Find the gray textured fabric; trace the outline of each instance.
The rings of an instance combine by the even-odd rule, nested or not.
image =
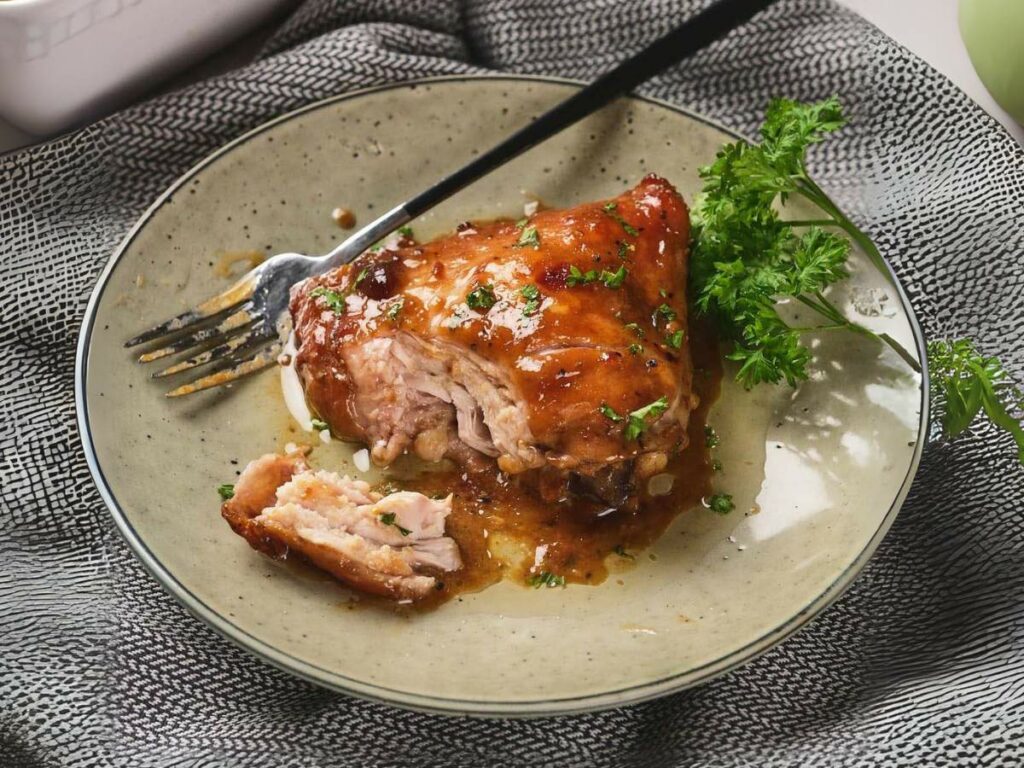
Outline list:
[[[307,684],[258,662],[189,616],[150,578],[121,541],[89,478],[75,427],[72,387],[74,342],[89,291],[102,266],[130,226],[164,187],[209,151],[273,116],[328,95],[387,81],[488,68],[588,78],[703,4],[698,0],[348,0],[310,0],[280,28],[256,64],[144,103],[69,136],[0,160],[0,267],[3,277],[0,383],[0,766],[15,766],[827,766],[1022,765],[1024,747],[1024,475],[1006,441],[983,428],[954,448],[930,446],[908,502],[878,553],[846,596],[802,632],[756,661],[711,683],[656,702],[587,716],[527,721],[448,720],[358,701]],[[825,0],[787,0],[687,64],[657,78],[644,91],[699,110],[742,131],[752,131],[769,96],[843,96],[855,123],[815,155],[815,173],[872,231],[907,285],[928,334],[970,333],[987,349],[1004,351],[1018,375],[1024,365],[1024,155],[1007,134],[949,83],[856,17]]]

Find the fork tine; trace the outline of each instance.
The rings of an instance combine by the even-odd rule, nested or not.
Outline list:
[[[249,328],[249,332],[234,336],[218,345],[152,374],[152,378],[161,378],[179,373],[226,358],[237,351],[246,351],[245,349],[277,338],[277,333],[262,326]]]
[[[211,319],[218,315],[223,314],[236,308],[251,298],[257,281],[251,274],[245,276],[225,291],[203,302],[196,307],[155,326],[126,341],[124,347],[129,348],[156,340],[165,336],[175,335],[188,329],[194,325]]]
[[[141,354],[138,359],[139,363],[148,363],[192,348],[207,343],[217,343],[243,331],[255,321],[249,311],[253,308],[252,302],[247,302],[237,311],[230,315],[215,326],[202,328],[192,333],[177,339],[166,346]]]
[[[165,396],[170,398],[183,396],[230,383],[240,378],[256,372],[276,362],[281,350],[281,345],[278,341],[259,348],[255,355],[231,367],[227,367],[205,375],[189,383],[182,385],[166,393]],[[226,365],[231,365],[226,361]]]

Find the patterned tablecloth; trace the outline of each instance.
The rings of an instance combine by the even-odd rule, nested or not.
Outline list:
[[[430,75],[493,70],[592,77],[704,4],[698,0],[309,0],[273,36],[255,64],[137,105],[61,139],[0,158],[0,271],[4,286],[0,332],[0,765],[7,766],[670,766],[1022,765],[1024,758],[1024,477],[1005,438],[982,429],[955,447],[930,446],[908,502],[877,554],[850,591],[802,632],[754,662],[711,683],[652,703],[590,715],[525,721],[449,719],[350,699],[292,678],[241,651],[186,614],[143,569],[121,540],[91,483],[76,430],[72,387],[76,336],[90,288],[120,239],[160,191],[207,153],[265,120],[318,99],[360,87]],[[852,13],[824,0],[784,0],[746,27],[647,85],[643,92],[689,106],[742,131],[752,132],[772,94],[809,99],[840,93],[854,124],[813,154],[818,179],[872,232],[904,282],[928,335],[970,334],[988,351],[1001,351],[1019,376],[1024,365],[1024,151],[995,123],[946,80]]]

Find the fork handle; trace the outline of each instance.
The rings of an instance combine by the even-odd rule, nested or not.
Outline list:
[[[529,149],[594,112],[656,74],[677,63],[722,37],[776,0],[719,0],[672,30],[510,136],[493,148],[406,202],[390,210],[354,234],[324,258],[323,271],[346,263],[401,226],[430,209],[473,182]]]

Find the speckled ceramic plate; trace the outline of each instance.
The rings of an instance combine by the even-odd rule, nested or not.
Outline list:
[[[78,389],[80,424],[95,480],[127,541],[150,570],[190,611],[234,641],[287,671],[346,692],[433,711],[486,714],[556,713],[619,705],[690,686],[748,660],[799,628],[845,589],[874,550],[904,500],[919,459],[927,410],[926,388],[895,356],[856,336],[814,338],[816,374],[797,391],[764,387],[751,393],[727,384],[710,418],[721,436],[719,486],[735,496],[738,511],[721,517],[700,509],[685,512],[648,554],[600,586],[534,590],[505,582],[412,618],[350,607],[346,591],[331,580],[277,564],[253,551],[220,519],[216,486],[235,475],[247,460],[300,437],[281,399],[277,372],[266,372],[227,390],[169,402],[122,345],[125,338],[228,284],[217,268],[242,250],[324,252],[343,235],[329,215],[337,205],[351,208],[362,223],[428,185],[572,91],[575,85],[552,80],[460,77],[356,92],[284,116],[236,140],[189,172],[149,210],[109,263],[89,306],[79,348]],[[650,171],[668,177],[689,200],[699,188],[697,170],[730,135],[720,126],[662,102],[625,99],[506,166],[415,223],[418,237],[431,237],[466,219],[518,214],[529,196],[560,206],[615,195]],[[902,292],[891,290],[879,313],[862,321],[889,332],[921,356],[922,339]],[[350,451],[336,443],[318,450],[315,461],[353,473]],[[885,289],[882,278],[861,263],[848,290]]]

